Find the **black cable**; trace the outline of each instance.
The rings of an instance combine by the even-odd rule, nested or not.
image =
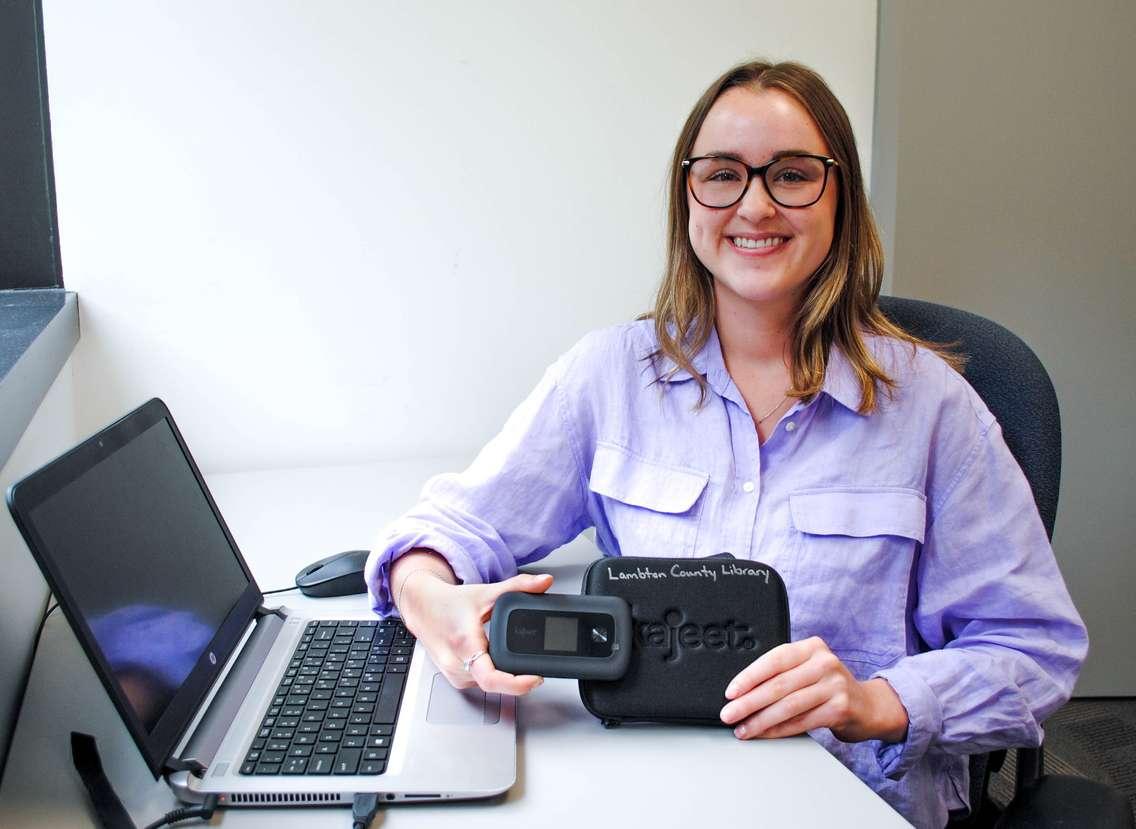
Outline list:
[[[35,643],[34,647],[38,650],[38,644],[48,617],[59,607],[58,602],[50,605],[41,618],[33,642]],[[35,652],[33,649],[33,662],[34,660]]]
[[[352,813],[353,829],[368,829],[380,807],[379,795],[375,793],[356,793],[354,796]]]
[[[171,811],[158,820],[147,825],[144,829],[156,829],[176,822],[199,817],[206,821],[210,820],[217,806],[219,796],[215,794],[209,794],[201,806],[185,807]]]
[[[299,589],[299,587],[294,585],[290,587],[267,591],[262,591],[262,595],[270,595],[285,592],[293,591]]]

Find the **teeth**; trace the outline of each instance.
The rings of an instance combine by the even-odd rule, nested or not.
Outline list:
[[[786,237],[773,237],[757,240],[739,237],[732,237],[732,243],[739,248],[754,249],[770,247],[782,244],[786,241]]]

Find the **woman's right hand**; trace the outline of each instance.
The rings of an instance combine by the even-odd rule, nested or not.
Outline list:
[[[487,692],[521,695],[529,693],[543,682],[542,676],[514,675],[497,670],[491,660],[483,625],[490,617],[496,600],[506,592],[544,593],[552,585],[552,576],[521,574],[499,583],[463,585],[451,584],[435,571],[415,575],[412,569],[399,589],[399,610],[404,623],[426,649],[437,667],[455,688],[479,687]],[[482,654],[474,660],[468,673],[463,666],[466,660],[478,653]]]

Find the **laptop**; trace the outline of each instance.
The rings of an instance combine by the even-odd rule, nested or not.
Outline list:
[[[192,803],[214,793],[224,806],[270,806],[351,803],[355,792],[379,792],[387,801],[431,801],[487,797],[506,791],[516,779],[515,697],[452,688],[398,620],[381,620],[369,611],[320,614],[268,606],[166,405],[155,398],[9,488],[8,508],[83,647],[155,778],[164,773],[179,798]]]

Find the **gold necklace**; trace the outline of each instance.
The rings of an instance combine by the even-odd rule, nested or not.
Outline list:
[[[763,416],[759,418],[756,422],[760,424],[770,417],[778,409],[782,406],[785,401],[789,399],[788,395],[786,395],[770,410]]]

